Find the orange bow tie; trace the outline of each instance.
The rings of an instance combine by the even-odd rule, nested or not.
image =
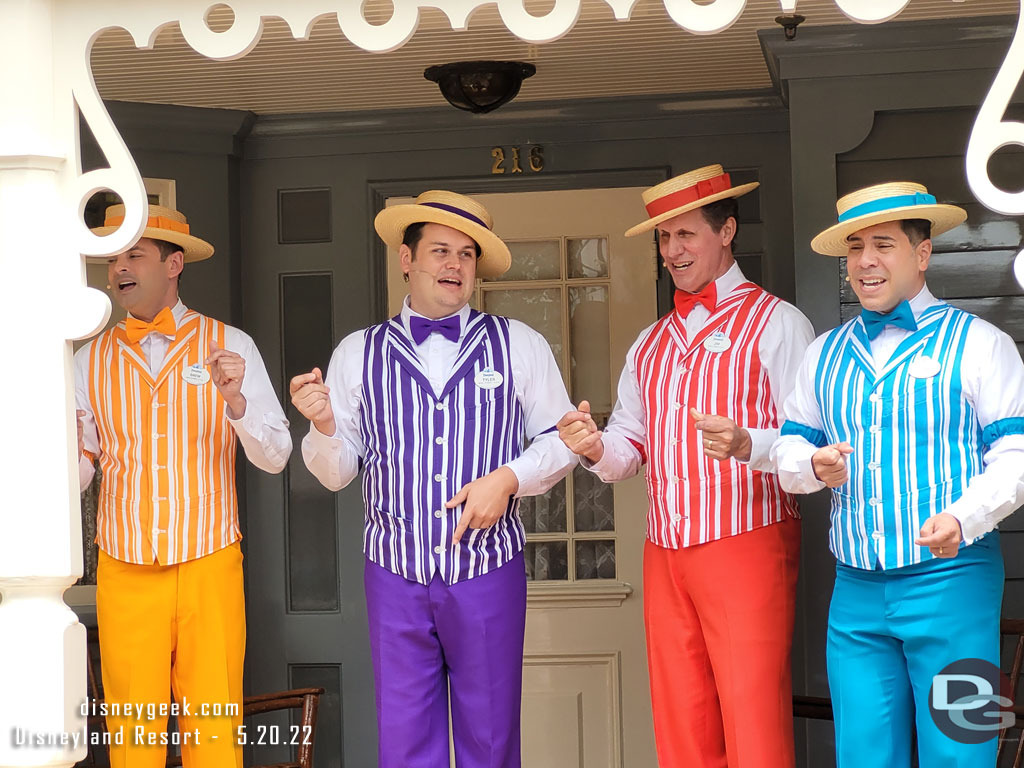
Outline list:
[[[156,316],[152,322],[148,323],[132,317],[128,318],[126,322],[126,334],[129,341],[134,344],[140,341],[151,332],[157,332],[167,336],[174,336],[176,332],[176,322],[170,309],[165,306]]]

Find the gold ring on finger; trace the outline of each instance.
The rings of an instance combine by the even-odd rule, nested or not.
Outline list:
[[[939,548],[939,552],[940,556],[942,553],[943,555],[944,549],[941,545]]]

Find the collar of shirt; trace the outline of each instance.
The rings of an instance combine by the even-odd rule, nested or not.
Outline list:
[[[714,281],[716,288],[719,305],[725,297],[746,280],[738,264],[734,262],[726,272]],[[688,338],[692,339],[703,326],[710,316],[710,311],[701,304],[696,304],[684,320],[684,324]]]
[[[139,343],[150,369],[150,373],[155,376],[161,368],[168,348],[175,336],[166,336],[160,333],[150,332]],[[176,326],[179,327],[187,309],[180,298],[171,310]]]
[[[876,338],[870,341],[870,347],[876,370],[881,370],[899,345],[911,332],[903,328],[886,325]],[[914,316],[915,320],[919,321],[923,312],[930,307],[940,303],[925,285],[908,303]]]
[[[410,318],[414,316],[422,317],[426,317],[412,310],[410,306],[410,300],[407,295],[404,300],[400,316],[403,328],[408,336],[411,338],[410,325]],[[471,310],[468,303],[457,312],[444,317],[458,316],[460,319],[460,328],[459,343],[465,333]],[[439,337],[444,341],[450,344],[459,342],[450,342],[442,337]],[[446,318],[426,318],[433,320],[440,320]],[[432,334],[431,338],[435,336],[439,336],[439,334]]]

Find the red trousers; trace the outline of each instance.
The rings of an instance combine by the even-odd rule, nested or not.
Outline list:
[[[644,607],[656,745],[660,768],[794,768],[792,707],[791,652],[800,541],[800,520],[788,520],[707,544],[676,550],[665,549],[646,541],[644,557]]]

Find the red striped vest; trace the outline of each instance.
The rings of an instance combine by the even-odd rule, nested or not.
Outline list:
[[[747,281],[723,298],[693,340],[688,342],[682,318],[674,310],[657,322],[636,348],[635,367],[646,418],[647,483],[649,499],[648,538],[659,546],[676,549],[717,540],[781,521],[785,515],[797,516],[795,499],[781,490],[776,474],[755,471],[737,460],[722,462],[706,457],[689,408],[695,408],[701,413],[727,416],[745,428],[780,428],[767,372],[761,364],[758,347],[762,332],[780,300]],[[704,345],[714,334],[723,334],[729,339],[728,349],[721,350],[723,343]]]

